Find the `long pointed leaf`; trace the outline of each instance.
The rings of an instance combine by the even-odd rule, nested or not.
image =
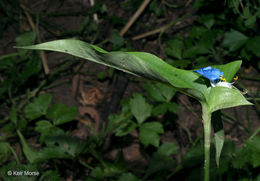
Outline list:
[[[20,139],[22,146],[22,147],[24,154],[29,162],[32,163],[36,160],[38,155],[37,152],[36,152],[29,146],[21,132],[18,130],[17,129],[17,133]]]
[[[221,117],[221,111],[217,111],[212,114],[212,123],[214,130],[215,141],[216,155],[216,163],[219,168],[219,163],[220,157],[224,143],[225,139],[224,131],[222,122]]]
[[[175,68],[166,63],[158,57],[154,55],[144,52],[108,52],[98,47],[79,40],[71,39],[66,39],[62,40],[57,40],[53,41],[30,46],[18,47],[17,48],[29,49],[40,50],[48,50],[66,53],[82,58],[87,59],[94,62],[108,66],[130,73],[155,80],[158,80],[162,82],[166,82],[169,81],[174,87],[183,88],[192,88],[193,81],[198,77],[198,75],[190,71]]]
[[[57,40],[36,45],[21,47],[17,47],[19,48],[39,50],[48,50],[66,53],[71,55],[89,60],[101,64],[115,68],[135,75],[170,84],[178,90],[195,98],[200,101],[208,104],[211,112],[219,109],[242,105],[250,105],[251,103],[247,102],[241,93],[237,90],[220,87],[212,88],[206,84],[206,80],[192,70],[184,70],[176,68],[168,64],[158,57],[154,55],[144,52],[108,52],[98,47],[79,40],[71,39],[66,39],[62,40]],[[232,79],[241,65],[241,61],[236,61],[231,63],[223,65],[215,66],[224,72],[224,75],[228,81]],[[228,97],[234,93],[237,96]],[[217,101],[219,99],[222,101]]]

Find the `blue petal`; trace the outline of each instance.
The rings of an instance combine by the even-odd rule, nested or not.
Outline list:
[[[208,67],[202,68],[198,70],[193,71],[197,73],[198,73],[203,76],[207,78],[212,82],[216,83],[216,82],[220,81],[220,76],[223,76],[223,72],[222,72],[218,69],[217,68],[213,68],[210,66]]]

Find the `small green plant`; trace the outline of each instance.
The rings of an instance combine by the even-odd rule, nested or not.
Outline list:
[[[65,40],[58,40],[30,46],[20,47],[17,48],[40,50],[48,50],[66,53],[85,59],[108,66],[121,70],[125,72],[154,80],[170,85],[178,91],[183,93],[196,99],[201,103],[202,109],[202,115],[204,130],[204,153],[205,157],[204,176],[205,181],[208,181],[210,177],[210,146],[211,124],[211,120],[212,114],[222,109],[244,105],[253,105],[246,100],[239,90],[230,86],[218,86],[217,82],[213,81],[215,86],[211,86],[212,82],[211,78],[201,74],[210,79],[210,81],[204,78],[191,70],[185,70],[176,68],[166,63],[159,58],[151,54],[142,52],[108,52],[96,46],[78,40],[70,39]],[[236,61],[223,65],[214,65],[214,70],[221,72],[218,76],[223,75],[225,78],[226,82],[231,82],[236,73],[240,67],[242,61]],[[135,100],[129,103],[134,106],[131,111],[136,118],[138,123],[141,124],[149,114],[140,115],[137,109],[137,104],[144,104],[141,96],[136,95]],[[215,132],[216,156],[217,165],[224,142],[224,132],[220,130]],[[151,129],[158,128],[158,123],[144,123],[140,128],[140,132],[147,133]],[[155,129],[156,134],[163,133],[161,129]],[[221,120],[219,120],[217,124],[222,126]],[[152,143],[143,140],[144,143],[148,144]],[[144,106],[149,110],[149,106]],[[151,144],[157,145],[155,142]],[[150,111],[146,111],[147,114]]]

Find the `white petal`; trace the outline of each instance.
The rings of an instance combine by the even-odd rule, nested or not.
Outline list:
[[[224,82],[219,82],[214,86],[219,87],[224,87],[231,88],[234,86],[232,84],[234,83]]]
[[[210,82],[210,83],[212,87],[216,87],[216,83]]]

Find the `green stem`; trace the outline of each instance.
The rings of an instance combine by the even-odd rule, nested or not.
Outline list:
[[[210,145],[211,127],[211,111],[210,113],[206,105],[202,105],[202,114],[204,130],[204,181],[209,181],[210,179]]]
[[[20,162],[16,153],[12,147],[13,146],[9,145],[9,148],[13,154],[16,160],[16,162],[20,164]]]
[[[258,128],[249,138],[249,139],[253,139],[260,131],[260,127],[258,127]]]

